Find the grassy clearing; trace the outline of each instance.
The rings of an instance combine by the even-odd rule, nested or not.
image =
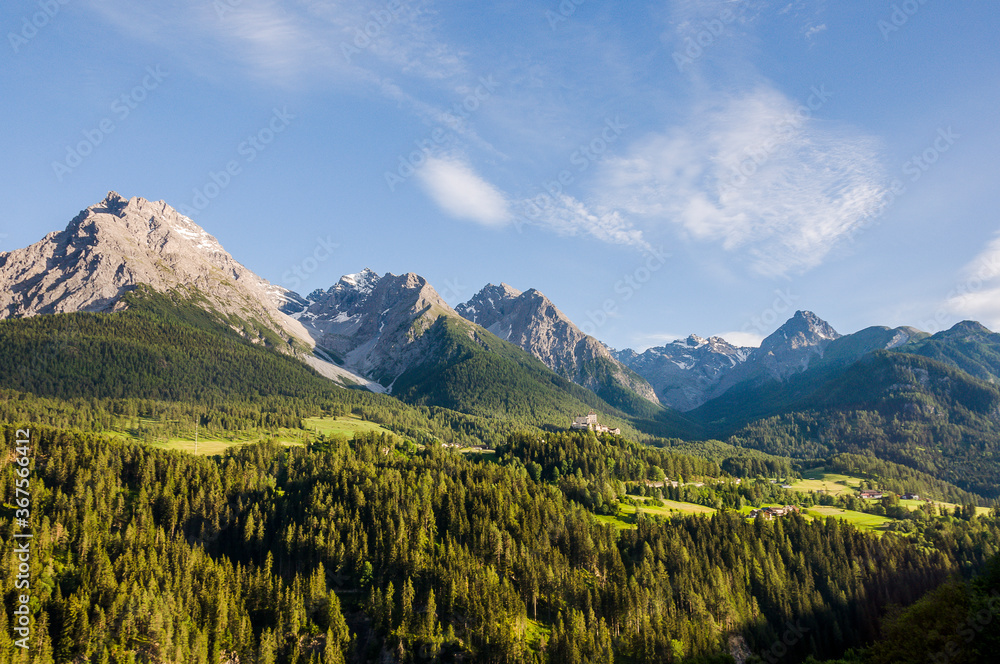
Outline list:
[[[249,433],[234,439],[208,439],[199,437],[196,450],[194,436],[170,438],[165,442],[156,442],[150,443],[151,446],[163,449],[181,451],[202,456],[221,455],[228,448],[261,442],[262,440],[274,439],[280,444],[288,446],[305,444],[302,438],[293,430],[283,430],[276,435],[253,433]],[[292,435],[284,435],[288,432]]]
[[[900,499],[899,504],[911,510],[917,509],[921,507],[926,503],[922,500],[904,500]],[[951,513],[955,507],[961,507],[954,503],[938,501],[933,501],[936,510],[939,510],[942,505]],[[988,507],[976,506],[976,513],[981,516],[990,514],[991,509]]]
[[[664,513],[665,509],[668,512],[678,512],[686,514],[713,514],[717,511],[713,508],[701,505],[670,500],[663,500],[664,507],[649,506],[645,505],[641,507],[641,511],[646,511],[652,513]]]
[[[376,423],[364,420],[354,415],[346,415],[348,416],[304,418],[303,425],[306,429],[327,435],[340,434],[350,437],[359,432],[365,432],[394,433]]]
[[[245,445],[254,442],[258,440],[248,441],[207,440],[199,439],[197,445],[197,454],[203,456],[219,455],[223,454],[225,450],[231,447]],[[180,451],[193,454],[195,453],[195,443],[193,439],[174,438],[169,440],[165,443],[151,443],[152,446],[164,449]]]
[[[628,529],[636,527],[632,520],[637,512],[660,517],[672,517],[680,515],[703,515],[716,513],[715,509],[701,505],[669,500],[663,500],[664,506],[660,506],[644,504],[636,505],[621,503],[619,507],[619,516],[594,515],[600,522],[611,525],[619,529]],[[641,501],[650,499],[636,498]]]
[[[810,493],[820,491],[835,496],[846,495],[856,493],[860,488],[861,478],[835,473],[828,473],[822,468],[817,468],[803,474],[803,479],[791,484],[793,490]]]
[[[815,506],[805,510],[806,514],[818,518],[824,518],[830,516],[841,518],[862,529],[878,532],[884,531],[887,524],[894,521],[887,517],[874,515],[828,506]]]
[[[609,525],[619,530],[624,530],[636,528],[636,525],[623,520],[624,515],[617,516],[599,515],[594,515],[595,519],[602,524]],[[634,510],[630,513],[634,514]]]

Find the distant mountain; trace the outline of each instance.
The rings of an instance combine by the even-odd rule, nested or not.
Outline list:
[[[798,311],[795,315],[762,342],[760,348],[736,347],[719,337],[705,339],[693,334],[686,339],[650,349],[640,354],[628,349],[617,353],[616,358],[651,383],[664,404],[682,411],[690,411],[715,398],[719,397],[735,386],[747,383],[758,384],[774,380],[781,382],[807,369],[812,361],[822,357],[826,346],[841,336],[828,324],[809,311]]]
[[[760,347],[752,353],[746,364],[753,374],[766,374],[780,380],[805,370],[814,358],[823,356],[823,352],[827,345],[841,336],[835,329],[810,311],[797,311],[792,318],[763,340]]]
[[[345,275],[331,289],[314,291],[306,299],[306,307],[291,314],[316,341],[316,353],[374,381],[394,395],[412,403],[439,406],[479,415],[523,417],[529,412],[540,421],[565,426],[568,415],[594,409],[620,417],[638,410],[641,415],[655,415],[661,410],[629,391],[629,398],[645,403],[650,412],[628,407],[633,404],[610,389],[596,395],[571,382],[516,345],[498,337],[492,330],[498,330],[506,337],[511,337],[510,328],[499,329],[495,315],[490,330],[462,317],[445,302],[425,279],[415,274],[381,275],[366,269],[356,274]],[[488,298],[476,302],[488,305]],[[460,308],[468,314],[470,305]]]
[[[541,292],[531,289],[523,293],[502,282],[499,286],[489,284],[467,302],[456,306],[456,312],[464,318],[481,326],[497,336],[518,346],[540,360],[556,373],[596,393],[610,403],[628,412],[650,414],[649,404],[659,405],[659,400],[652,386],[643,378],[617,360],[604,344],[583,332]]]
[[[683,340],[678,340],[660,347],[651,348],[640,354],[628,349],[616,353],[614,357],[650,382],[662,404],[683,411],[692,410],[706,401],[724,377],[737,366],[745,362],[754,348],[735,347],[720,337],[702,338],[693,334]]]
[[[800,311],[761,343],[760,348],[754,349],[743,365],[735,368],[721,380],[708,400],[692,412],[693,416],[710,426],[722,427],[716,432],[721,434],[754,419],[785,412],[820,389],[826,382],[837,377],[859,360],[873,352],[897,349],[928,335],[913,328],[870,327],[853,334],[840,335],[827,323],[810,312]]]

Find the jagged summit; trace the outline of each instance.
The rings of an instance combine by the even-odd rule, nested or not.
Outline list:
[[[504,283],[498,285],[488,284],[467,302],[456,306],[455,311],[464,318],[484,327],[497,336],[517,345],[540,360],[558,374],[601,395],[624,388],[653,403],[659,403],[655,393],[649,384],[617,360],[606,346],[596,339],[585,334],[541,292],[534,288],[522,292]]]
[[[708,343],[708,340],[695,334],[690,334],[688,337],[682,340],[675,340],[673,344],[691,348],[696,348],[704,345]]]

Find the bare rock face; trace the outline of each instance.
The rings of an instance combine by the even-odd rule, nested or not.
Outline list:
[[[309,296],[307,309],[293,315],[309,332],[316,341],[318,353],[326,353],[336,362],[387,387],[407,369],[427,359],[428,347],[420,341],[422,336],[440,316],[460,318],[425,279],[412,273],[397,276],[390,273],[382,276],[366,269],[359,273],[345,276],[327,291],[315,291]]]
[[[63,231],[51,233],[32,246],[0,254],[0,317],[6,318],[81,311],[100,312],[122,308],[121,296],[143,283],[160,292],[178,289],[201,293],[216,310],[258,322],[288,341],[295,338],[310,346],[308,334],[278,309],[297,295],[272,285],[236,261],[215,238],[161,200],[154,203],[138,197],[127,199],[111,191],[103,201],[82,211]]]
[[[584,333],[542,293],[534,289],[522,293],[502,282],[499,286],[489,284],[470,300],[456,307],[456,312],[468,320],[484,327],[491,333],[520,347],[538,359],[555,372],[580,385],[598,393],[610,382],[627,389],[655,404],[660,402],[649,383],[617,360],[606,346],[596,339]]]

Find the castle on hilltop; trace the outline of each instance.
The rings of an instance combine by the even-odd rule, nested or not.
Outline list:
[[[599,423],[595,412],[591,411],[588,415],[576,417],[570,428],[576,430],[591,430],[597,433],[608,433],[614,435],[620,435],[621,432],[619,428],[610,428]]]

